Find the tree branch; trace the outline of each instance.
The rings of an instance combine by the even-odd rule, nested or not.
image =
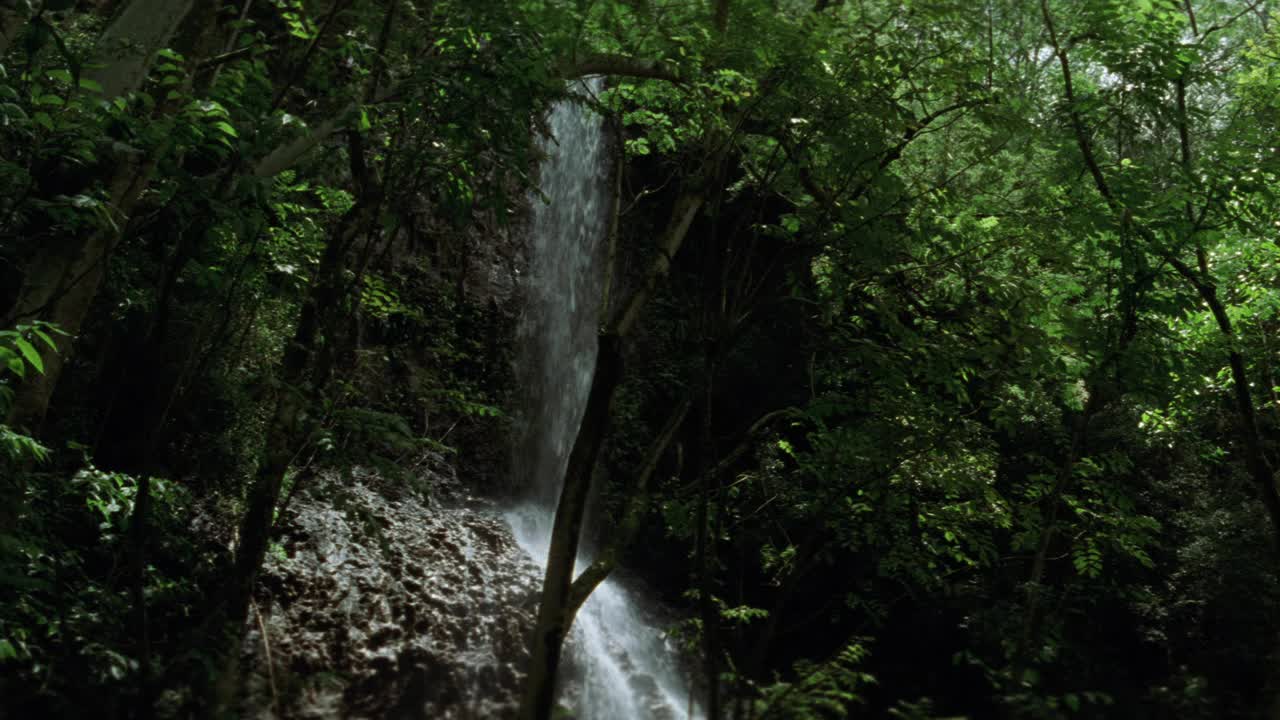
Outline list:
[[[251,45],[210,57],[200,62],[195,69],[198,73],[239,59],[256,53],[261,56],[277,52],[275,47],[264,48],[256,45]]]
[[[590,54],[561,64],[560,74],[567,79],[572,79],[594,75],[620,76],[666,80],[675,83],[683,82],[676,70],[660,60],[637,58],[619,54],[607,53]]]
[[[705,197],[701,191],[686,191],[677,200],[667,227],[658,243],[657,254],[646,274],[644,281],[631,296],[615,322],[611,332],[619,336],[626,336],[634,326],[642,309],[655,291],[658,283],[669,271],[672,260],[682,244],[695,217],[705,201]]]
[[[616,567],[621,555],[635,538],[648,505],[650,482],[659,462],[685,419],[692,404],[692,397],[686,397],[674,410],[646,453],[646,459],[638,474],[621,521],[611,536],[611,542],[605,551],[573,581],[564,611],[566,617],[565,626],[570,625],[577,612],[592,592]]]
[[[1047,0],[1041,0],[1041,9],[1046,28],[1049,34],[1052,48],[1059,61],[1064,83],[1064,94],[1068,110],[1069,120],[1087,168],[1099,193],[1113,211],[1118,211],[1119,207],[1097,161],[1082,118],[1077,107],[1070,63],[1066,50],[1061,45]]]
[[[1262,4],[1264,0],[1255,0],[1238,13],[1224,20],[1209,27],[1198,39],[1198,43],[1202,43],[1212,34],[1227,29],[1243,16],[1252,12]]]
[[[307,133],[277,147],[256,163],[253,169],[253,175],[261,178],[272,177],[291,167],[308,152],[337,131],[342,129],[357,116],[363,103],[351,102],[334,113]],[[368,104],[378,104],[395,96],[400,88],[397,84],[378,92]]]

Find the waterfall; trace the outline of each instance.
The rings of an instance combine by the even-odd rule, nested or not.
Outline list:
[[[599,261],[610,208],[607,144],[602,118],[579,103],[561,100],[548,114],[551,136],[542,142],[546,157],[540,169],[540,194],[532,198],[533,214],[528,240],[529,264],[523,283],[525,306],[518,335],[523,418],[514,464],[518,486],[526,488],[526,500],[506,514],[519,545],[545,569],[556,503],[570,452],[582,419],[594,369],[598,325],[604,276]],[[579,611],[568,644],[568,664],[581,670],[573,682],[582,689],[566,701],[579,719],[686,718],[690,688],[677,667],[678,650],[650,620],[644,596],[611,578],[599,586]],[[581,81],[578,91],[596,95],[603,87],[602,78]],[[590,550],[586,548],[576,561],[579,570],[589,562]]]

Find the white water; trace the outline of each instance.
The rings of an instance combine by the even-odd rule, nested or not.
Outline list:
[[[534,208],[529,240],[529,271],[524,280],[525,308],[520,327],[520,368],[524,430],[516,451],[517,482],[528,490],[528,501],[506,513],[519,545],[545,569],[554,509],[570,451],[582,419],[594,367],[603,278],[598,258],[607,227],[609,204],[606,140],[601,118],[578,103],[562,101],[554,106],[547,119],[554,138],[543,142],[547,157],[540,169],[541,196],[530,199]],[[600,584],[578,613],[569,643],[570,665],[582,668],[581,693],[569,703],[576,717],[586,720],[617,720],[689,717],[689,685],[677,667],[678,650],[646,616],[644,598],[611,579]],[[594,94],[603,87],[601,79],[587,80],[577,90]],[[584,551],[577,560],[579,570],[587,565],[590,551]]]

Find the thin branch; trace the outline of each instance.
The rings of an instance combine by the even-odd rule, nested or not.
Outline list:
[[[321,40],[340,11],[344,10],[349,3],[349,0],[336,0],[308,45],[301,59],[290,70],[288,78],[284,85],[277,91],[267,114],[270,115],[282,105],[288,92],[299,79],[309,65],[312,57]]]
[[[620,54],[606,53],[599,53],[585,56],[562,64],[560,72],[568,80],[592,75],[623,76],[639,78],[659,79],[674,83],[682,82],[676,69],[659,60],[636,58]]]
[[[1212,34],[1227,29],[1243,16],[1252,12],[1262,4],[1264,0],[1256,0],[1236,14],[1221,22],[1217,23],[1206,29],[1203,35],[1199,36],[1198,42],[1203,43]]]
[[[570,621],[591,593],[616,567],[621,555],[634,540],[649,505],[649,485],[659,462],[682,425],[692,405],[692,397],[686,397],[674,410],[646,453],[644,463],[638,473],[626,509],[618,526],[614,531],[608,548],[585,570],[573,581],[564,611]]]

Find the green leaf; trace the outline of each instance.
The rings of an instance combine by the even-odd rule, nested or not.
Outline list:
[[[27,114],[18,105],[11,103],[0,104],[0,114],[5,115],[6,125],[9,118],[26,119],[28,118]]]
[[[15,355],[7,359],[9,371],[16,375],[20,378],[25,379],[26,375],[26,366],[20,357]]]
[[[214,127],[222,131],[223,133],[232,137],[238,137],[238,133],[232,125],[225,121],[219,121],[214,123]]]
[[[43,361],[35,347],[28,341],[24,339],[15,339],[15,345],[29,364],[42,374],[44,373]]]
[[[18,656],[17,650],[8,639],[0,639],[0,661],[16,659]]]
[[[56,351],[57,349],[57,345],[47,333],[39,329],[33,329],[32,333],[47,344],[50,349]]]

